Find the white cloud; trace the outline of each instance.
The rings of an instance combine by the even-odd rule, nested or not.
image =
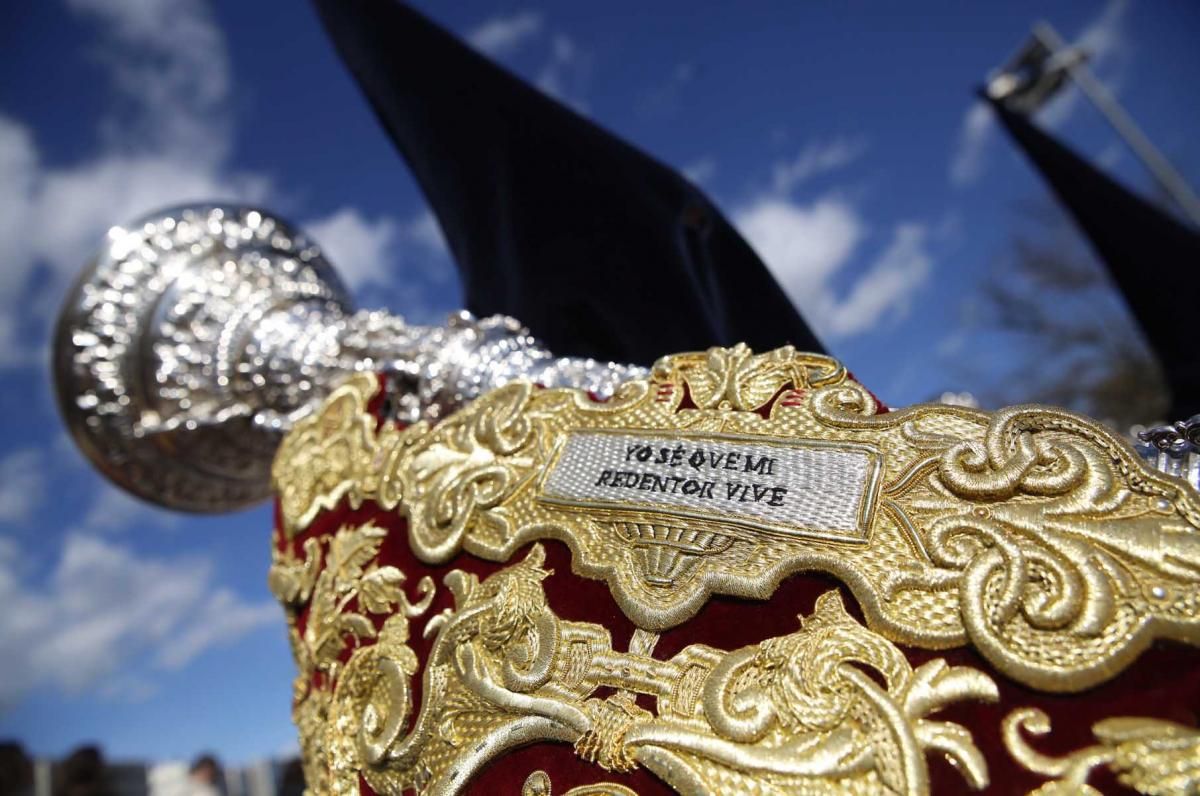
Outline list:
[[[367,219],[356,209],[344,208],[324,218],[310,221],[302,225],[323,250],[327,258],[353,290],[370,283],[386,285],[394,275],[393,264],[399,261],[401,265],[417,266],[430,281],[439,281],[445,269],[441,267],[448,252],[441,230],[431,212],[425,211],[402,225],[389,218]]]
[[[530,11],[523,11],[511,15],[492,17],[467,34],[467,40],[474,47],[482,52],[494,57],[512,53],[537,36],[542,31],[542,18],[540,14]]]
[[[229,61],[225,40],[206,3],[195,0],[68,0],[75,12],[100,22],[100,54],[116,89],[101,127],[99,151],[90,158],[62,168],[44,163],[33,135],[20,121],[0,115],[0,263],[0,368],[45,363],[50,324],[67,285],[99,245],[107,228],[170,205],[216,200],[268,205],[274,195],[270,179],[261,174],[236,170],[228,165],[232,138]],[[347,258],[348,267],[375,274],[378,282],[398,255],[398,249],[382,247],[396,222],[382,218],[367,222],[349,207],[329,215],[328,222],[341,218],[342,246],[355,255],[354,242],[374,245],[387,256],[362,263]],[[40,282],[40,295],[29,295],[38,267],[47,267],[50,278]],[[351,224],[356,216],[362,223],[357,230]]]
[[[141,661],[152,659],[156,668],[177,669],[214,645],[231,643],[260,625],[279,620],[279,608],[270,602],[246,603],[226,590],[214,589],[211,562],[201,558],[160,558],[139,556],[131,550],[87,534],[72,534],[66,540],[58,563],[42,587],[28,582],[16,544],[0,538],[0,617],[0,659],[5,660],[5,677],[0,680],[0,706],[12,705],[28,691],[45,686],[74,694],[95,687],[104,692],[112,678],[125,678],[139,694],[153,687],[134,671]]]
[[[510,56],[536,42],[539,50],[548,47],[542,66],[534,73],[532,81],[539,89],[581,113],[587,113],[587,104],[583,94],[591,72],[591,58],[565,33],[547,27],[542,14],[528,10],[490,18],[466,34],[466,39],[475,49],[495,59]]]
[[[856,211],[840,199],[825,198],[807,206],[771,195],[735,211],[734,223],[771,269],[784,288],[805,313],[810,315],[822,310],[831,277],[844,266],[865,232],[864,225]]]
[[[715,158],[709,156],[705,156],[697,160],[684,166],[682,170],[685,177],[696,185],[702,185],[708,182],[715,176],[717,169],[717,164]]]
[[[189,621],[183,624],[178,633],[161,645],[155,660],[158,666],[172,670],[181,668],[210,647],[228,643],[263,625],[278,622],[282,615],[279,606],[269,601],[255,604],[245,603],[230,591],[223,589],[217,591],[205,600]]]
[[[0,522],[11,523],[22,523],[28,520],[39,506],[46,492],[46,464],[44,452],[36,449],[20,449],[8,453],[0,462]]]
[[[224,37],[214,22],[209,5],[199,0],[69,0],[68,4],[75,12],[98,19],[106,32],[100,50],[122,98],[105,125],[113,148],[148,149],[211,162],[224,156],[228,147],[230,68]]]
[[[405,238],[422,247],[427,253],[445,257],[449,257],[449,249],[441,228],[436,218],[431,211],[425,210],[406,224],[403,229]]]
[[[557,33],[552,38],[550,55],[535,79],[535,83],[541,90],[571,107],[582,114],[587,112],[587,104],[583,97],[583,91],[590,76],[591,58],[578,47],[567,34]]]
[[[303,226],[310,236],[319,244],[328,259],[352,290],[368,283],[382,284],[387,281],[388,266],[397,244],[398,234],[397,223],[385,217],[368,222],[357,209],[344,208],[325,218],[307,222]]]
[[[828,143],[812,143],[805,147],[793,160],[779,162],[774,165],[772,174],[774,191],[779,194],[787,194],[804,181],[823,173],[836,170],[845,166],[857,159],[866,148],[862,143],[839,139]]]
[[[901,318],[909,312],[914,295],[926,282],[934,264],[926,245],[926,225],[909,223],[897,225],[888,244],[846,289],[838,289],[839,277],[852,263],[868,234],[867,224],[854,204],[831,193],[810,202],[797,201],[787,195],[799,182],[820,171],[836,169],[852,161],[856,154],[850,145],[806,147],[798,158],[775,165],[773,187],[733,210],[734,223],[770,269],[783,288],[819,334],[834,339],[868,332],[890,318]]]
[[[993,136],[996,127],[991,108],[981,100],[977,100],[968,109],[964,115],[959,134],[959,141],[951,160],[949,175],[952,184],[961,186],[971,184],[981,175],[983,170],[985,149]]]
[[[926,229],[922,224],[908,223],[898,225],[888,246],[858,280],[844,298],[832,302],[824,312],[817,315],[820,328],[835,337],[859,334],[875,327],[889,317],[898,319],[908,314],[915,293],[924,284],[932,270],[933,261],[925,245]]]
[[[1123,81],[1130,55],[1123,28],[1128,5],[1127,0],[1109,0],[1098,16],[1088,23],[1072,45],[1088,52],[1088,64],[1115,91]],[[974,183],[982,174],[986,165],[986,155],[996,128],[996,122],[989,107],[983,101],[975,101],[965,112],[949,167],[949,177],[952,184],[962,187]],[[1051,129],[1058,129],[1066,123],[1078,106],[1081,94],[1072,81],[1068,81],[1055,97],[1036,113],[1040,123]]]
[[[51,478],[57,474],[52,469],[52,455],[61,456],[64,452],[56,445],[49,449],[29,448],[12,450],[0,460],[0,523],[25,524],[43,507]],[[88,534],[152,527],[171,527],[180,520],[177,515],[134,498],[114,486],[102,482],[88,508],[81,513],[81,518],[76,528]]]
[[[161,690],[158,684],[141,677],[119,675],[107,679],[99,686],[98,694],[107,701],[126,703],[139,703],[147,701],[158,694]]]
[[[688,87],[694,82],[699,71],[695,64],[688,62],[677,63],[666,78],[643,88],[638,96],[634,108],[639,115],[656,119],[670,118],[679,112],[682,100]]]
[[[100,486],[98,494],[83,517],[82,526],[86,531],[104,532],[132,530],[136,531],[149,527],[171,527],[178,523],[178,515],[141,501],[112,485],[105,483]]]

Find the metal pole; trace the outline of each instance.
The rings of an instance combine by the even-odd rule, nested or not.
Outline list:
[[[1200,200],[1180,174],[1152,143],[1106,87],[1092,75],[1083,58],[1066,60],[1065,70],[1097,109],[1102,113],[1118,134],[1129,146],[1193,225],[1200,227]],[[1035,34],[1054,54],[1063,50],[1068,46],[1048,23],[1037,23]]]
[[[52,796],[53,790],[52,786],[53,784],[52,761],[48,759],[40,758],[34,762],[34,785],[33,792],[34,796]]]

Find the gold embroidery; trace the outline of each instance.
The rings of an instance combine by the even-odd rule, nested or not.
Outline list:
[[[492,561],[506,561],[518,547],[538,538],[557,538],[571,546],[576,573],[606,581],[622,610],[642,629],[659,632],[689,619],[713,592],[763,600],[793,571],[819,571],[835,575],[853,590],[872,629],[897,642],[938,649],[971,643],[1002,672],[1027,685],[1054,691],[1077,691],[1117,675],[1156,637],[1200,644],[1200,497],[1178,480],[1145,467],[1126,444],[1097,424],[1065,411],[1021,405],[994,413],[929,404],[876,416],[874,399],[834,361],[785,348],[757,356],[739,346],[661,359],[649,380],[628,383],[607,403],[596,403],[580,391],[509,384],[483,397],[433,428],[384,429],[376,436],[359,415],[378,383],[358,376],[319,413],[296,425],[275,466],[286,531],[295,532],[343,495],[354,501],[371,498],[408,514],[412,549],[424,562],[441,563],[463,550]],[[862,492],[854,526],[831,533],[800,527],[789,533],[747,514],[644,504],[571,505],[543,500],[544,481],[570,439],[585,434],[638,434],[696,445],[733,444],[803,448],[866,463],[835,485]],[[839,490],[813,488],[806,495],[814,499]]]
[[[319,779],[333,793],[354,793],[361,775],[378,793],[456,793],[486,764],[514,748],[536,742],[570,742],[580,757],[610,771],[646,768],[683,793],[763,792],[768,793],[924,793],[929,786],[925,756],[932,751],[949,756],[973,789],[987,785],[987,766],[965,727],[929,718],[947,705],[966,699],[996,700],[996,685],[981,672],[935,660],[913,669],[896,646],[855,622],[845,611],[836,591],[826,592],[796,632],[731,652],[693,644],[669,660],[613,649],[608,631],[600,625],[560,620],[547,603],[541,582],[548,576],[541,546],[535,544],[525,559],[484,579],[455,570],[444,578],[456,604],[428,620],[423,633],[435,639],[421,674],[421,707],[415,718],[412,679],[419,669],[408,641],[408,617],[402,612],[389,619],[375,644],[356,649],[339,674],[323,722],[312,722],[301,731],[314,733],[304,747],[324,769]],[[604,686],[653,698],[654,710],[646,710],[630,698],[595,696]]]
[[[367,497],[387,508],[393,508],[400,500],[397,484],[389,478],[406,437],[393,424],[386,424],[376,434],[374,418],[366,412],[369,401],[378,390],[378,378],[371,374],[355,373],[334,391],[317,412],[301,421],[284,437],[272,468],[272,483],[279,502],[285,536],[295,536],[311,523],[319,511],[331,509],[344,497],[356,509]],[[412,433],[419,433],[423,427],[419,423]]]
[[[763,406],[787,384],[797,390],[841,383],[846,379],[846,371],[836,360],[823,356],[800,353],[788,346],[755,356],[743,343],[729,349],[713,348],[703,353],[683,354],[667,357],[655,365],[655,378],[659,381],[686,385],[694,403],[701,409],[729,409],[753,412]]]
[[[1048,734],[1051,729],[1049,718],[1042,710],[1022,707],[1005,717],[1002,729],[1005,746],[1019,764],[1031,771],[1054,779],[1031,792],[1040,796],[1055,794],[1099,794],[1098,790],[1086,783],[1090,773],[1099,766],[1107,766],[1116,775],[1119,782],[1141,793],[1157,796],[1200,792],[1200,730],[1168,721],[1138,717],[1122,717],[1106,719],[1093,725],[1092,731],[1099,743],[1059,758],[1048,757],[1031,748],[1022,736],[1021,731],[1040,736]]]
[[[419,601],[411,603],[402,588],[406,576],[395,567],[378,565],[374,561],[387,531],[371,524],[356,527],[342,527],[324,547],[318,539],[305,540],[303,561],[289,551],[275,551],[267,583],[288,612],[289,637],[299,672],[293,688],[293,718],[299,729],[306,779],[312,793],[327,793],[331,784],[325,769],[317,763],[323,751],[321,742],[332,694],[330,687],[314,687],[314,676],[320,676],[326,685],[338,677],[339,661],[349,638],[356,644],[377,639],[377,644],[394,650],[392,660],[410,675],[417,670],[416,656],[402,644],[407,640],[407,621],[426,612],[436,591],[431,578],[425,577],[418,582]],[[302,634],[297,627],[297,616],[305,603],[309,608]],[[369,615],[390,615],[378,633]],[[357,786],[346,793],[357,793]]]
[[[622,785],[614,783],[597,783],[597,784],[574,787],[564,792],[560,796],[637,796],[636,792]],[[552,785],[549,777],[544,771],[538,770],[529,775],[522,787],[521,796],[553,796]]]

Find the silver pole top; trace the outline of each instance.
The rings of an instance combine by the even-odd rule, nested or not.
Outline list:
[[[266,497],[270,462],[280,434],[255,415],[270,403],[260,355],[250,345],[256,325],[278,310],[314,311],[342,318],[352,307],[347,292],[316,246],[283,221],[251,208],[205,205],[161,210],[127,226],[112,227],[99,254],[85,268],[67,295],[58,321],[53,348],[53,372],[60,408],[73,438],[95,466],[118,485],[146,500],[189,511],[221,511],[242,507]]]
[[[444,326],[416,326],[379,310],[354,313],[347,291],[316,245],[288,224],[260,209],[210,204],[161,210],[125,227],[114,227],[97,257],[88,264],[68,294],[58,322],[53,349],[54,379],[61,411],[75,441],[99,470],[122,488],[150,502],[185,511],[218,512],[240,508],[270,497],[270,465],[284,431],[310,411],[351,372],[365,370],[388,374],[393,418],[406,423],[443,416],[487,390],[516,379],[529,379],[547,386],[573,386],[607,396],[623,380],[647,375],[645,369],[583,359],[553,357],[514,319],[501,316],[477,319],[465,312],[454,313]]]

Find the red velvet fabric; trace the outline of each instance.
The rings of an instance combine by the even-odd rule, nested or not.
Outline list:
[[[902,647],[914,667],[939,656],[953,665],[968,665],[986,672],[998,683],[1001,698],[998,704],[958,703],[934,717],[968,726],[987,761],[991,782],[988,794],[1026,794],[1045,780],[1021,769],[1004,749],[1000,734],[1001,719],[1015,708],[1029,706],[1044,709],[1054,726],[1047,737],[1030,739],[1031,745],[1047,754],[1062,755],[1094,744],[1091,727],[1095,721],[1120,715],[1157,717],[1196,727],[1200,708],[1200,650],[1160,641],[1114,680],[1079,694],[1057,695],[1036,692],[1003,677],[970,648],[936,651]],[[798,629],[797,614],[810,615],[817,597],[831,588],[840,588],[846,608],[862,620],[854,597],[833,579],[817,574],[795,574],[784,581],[768,601],[755,601],[713,596],[694,618],[662,634],[653,655],[667,660],[689,644],[702,643],[729,651]],[[576,757],[569,745],[545,742],[513,752],[491,763],[472,784],[471,793],[518,794],[527,775],[540,768],[549,774],[556,794],[576,786],[608,781],[626,785],[642,796],[673,792],[643,769],[627,774],[609,773]],[[451,605],[452,597],[442,582],[447,572],[457,568],[484,577],[526,556],[528,546],[518,551],[509,562],[493,563],[463,553],[444,566],[426,566],[413,555],[406,537],[406,520],[369,502],[354,511],[345,505],[320,515],[305,533],[288,543],[298,555],[309,536],[334,534],[342,525],[372,522],[390,531],[378,555],[381,563],[396,566],[405,573],[410,595],[421,577],[429,575],[438,587],[428,617]],[[570,550],[562,543],[545,539],[546,567],[554,573],[543,582],[550,607],[563,619],[602,624],[610,630],[615,650],[627,649],[634,627],[616,605],[605,583],[572,574]],[[928,757],[934,793],[962,793],[968,790],[960,774],[936,754]],[[1102,769],[1089,782],[1105,793],[1130,793]],[[431,643],[415,632],[410,642],[421,661],[426,659]],[[414,679],[416,705],[421,705],[420,679]],[[276,544],[286,544],[277,532]],[[373,792],[363,783],[363,793]]]

